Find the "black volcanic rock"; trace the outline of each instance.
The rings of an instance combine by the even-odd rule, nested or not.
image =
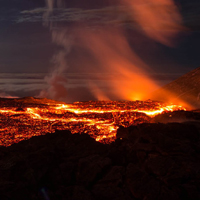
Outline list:
[[[194,108],[200,108],[200,67],[198,68],[193,70],[184,75],[177,79],[166,85],[160,89],[159,89],[152,94],[152,98],[156,100],[160,100],[165,102],[169,100],[172,102],[176,102],[175,103],[180,100],[185,102],[189,104]]]
[[[149,200],[167,200],[171,199],[178,200],[193,200],[200,199],[200,145],[199,128],[193,123],[168,123],[164,124],[158,123],[144,124],[127,128],[120,128],[117,134],[118,139],[109,145],[99,143],[85,134],[72,134],[68,131],[56,131],[55,133],[36,137],[20,142],[9,147],[0,147],[0,199],[5,200],[45,199],[94,200],[108,200],[112,199],[119,200],[123,199],[128,200],[140,200],[144,199]]]

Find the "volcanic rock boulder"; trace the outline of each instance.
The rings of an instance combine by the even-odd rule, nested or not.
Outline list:
[[[119,200],[123,199],[128,200],[156,200],[180,200],[184,199],[193,200],[200,199],[200,148],[199,129],[193,124],[167,123],[169,124],[143,124],[126,128],[120,128],[117,135],[118,139],[113,143],[109,145],[99,143],[85,134],[76,134],[72,135],[69,131],[56,131],[55,133],[42,136],[34,137],[26,141],[22,141],[9,147],[0,147],[0,199],[4,200],[46,199],[57,200],[61,199],[78,200],[101,200],[112,199]]]

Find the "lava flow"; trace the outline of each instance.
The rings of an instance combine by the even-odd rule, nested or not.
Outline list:
[[[1,100],[0,117],[0,145],[9,146],[14,143],[27,139],[33,136],[44,135],[50,132],[55,132],[55,130],[69,130],[73,133],[87,133],[97,141],[105,143],[109,143],[115,140],[118,127],[121,126],[127,127],[131,125],[135,125],[140,123],[149,122],[151,118],[158,114],[165,112],[179,110],[185,110],[183,107],[174,105],[167,105],[157,102],[149,100],[147,101],[99,101],[79,102],[71,104],[66,104],[40,99],[31,98],[31,101],[19,100],[14,99],[9,101],[7,100]]]

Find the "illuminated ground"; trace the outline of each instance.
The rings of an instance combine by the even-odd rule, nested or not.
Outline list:
[[[55,132],[56,129],[61,130],[67,129],[74,133],[87,133],[98,141],[105,143],[109,143],[115,140],[118,127],[122,126],[126,127],[150,121],[150,119],[158,114],[165,112],[177,110],[184,110],[184,107],[173,105],[167,105],[150,100],[146,101],[101,101],[78,102],[71,104],[65,104],[51,100],[43,99],[37,99],[29,97],[31,98],[15,99],[1,99],[0,102],[0,145],[9,146],[14,143],[27,139],[33,136],[44,135],[50,132]]]

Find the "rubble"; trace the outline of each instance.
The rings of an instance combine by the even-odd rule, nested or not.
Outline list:
[[[41,136],[33,137],[29,139],[7,147],[0,146],[0,200],[16,199],[25,200],[43,199],[94,200],[105,200],[109,199],[122,200],[170,200],[195,200],[200,199],[200,141],[198,123],[147,123],[127,128],[119,127],[116,141],[110,144],[103,144],[97,142],[87,134],[72,134],[68,131],[57,131],[54,133]]]

